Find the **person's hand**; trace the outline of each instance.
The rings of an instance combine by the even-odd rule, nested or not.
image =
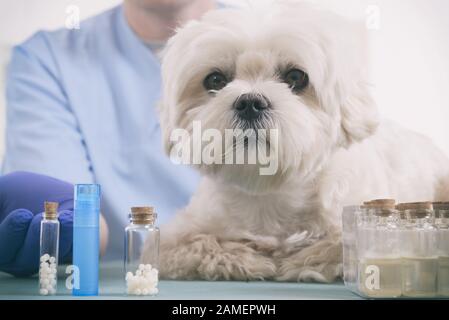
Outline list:
[[[60,239],[59,244],[59,263],[70,263],[72,256],[73,212],[73,185],[47,176],[24,172],[16,172],[0,177],[0,271],[6,272],[16,276],[28,276],[37,272],[39,266],[40,226],[45,201],[59,202]]]

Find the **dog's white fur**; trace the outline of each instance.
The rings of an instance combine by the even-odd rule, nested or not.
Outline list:
[[[232,104],[240,95],[250,92],[264,94],[272,103],[271,119],[264,127],[279,129],[279,170],[275,176],[260,176],[256,165],[196,165],[205,178],[188,206],[179,213],[172,222],[162,228],[160,271],[163,277],[177,279],[226,279],[247,280],[258,279],[331,281],[341,275],[340,215],[343,206],[375,198],[394,198],[401,201],[439,200],[449,193],[449,161],[428,139],[379,118],[362,71],[366,65],[363,38],[354,23],[305,3],[278,2],[267,9],[226,9],[210,12],[199,21],[190,22],[170,40],[162,62],[163,96],[161,106],[161,124],[167,151],[171,148],[169,137],[173,129],[182,128],[192,131],[192,120],[200,120],[204,128],[234,128]],[[278,71],[294,65],[308,72],[311,84],[305,93],[297,94],[279,79]],[[203,87],[203,79],[216,68],[233,75],[233,80],[223,89],[211,96]]]

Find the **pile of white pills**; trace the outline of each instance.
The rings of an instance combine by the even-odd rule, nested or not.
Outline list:
[[[43,254],[40,259],[39,278],[39,288],[40,288],[39,292],[41,295],[56,294],[57,278],[57,273],[56,258],[47,254]]]
[[[152,268],[151,264],[140,264],[137,271],[135,273],[129,272],[126,274],[127,294],[132,295],[156,295],[158,292],[157,284],[158,286],[158,271],[156,268]]]

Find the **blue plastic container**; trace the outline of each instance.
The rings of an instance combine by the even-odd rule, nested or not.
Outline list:
[[[100,193],[101,195],[100,185],[94,184],[78,184],[75,186],[74,207],[73,242],[73,263],[79,270],[79,288],[73,287],[72,294],[76,296],[93,296],[98,295],[99,263],[99,231],[100,209]]]

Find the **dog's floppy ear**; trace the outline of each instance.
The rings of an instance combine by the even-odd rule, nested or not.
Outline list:
[[[160,101],[158,105],[158,109],[161,126],[161,130],[163,146],[166,154],[169,155],[172,147],[173,147],[173,143],[170,139],[172,128],[171,123],[169,117],[169,110],[167,110],[168,106],[164,106],[164,101]]]
[[[359,21],[347,21],[339,34],[336,65],[338,66],[337,77],[335,89],[335,93],[340,105],[341,121],[343,144],[347,146],[355,142],[359,142],[373,134],[377,129],[379,122],[379,117],[376,103],[373,98],[368,84],[366,79],[369,78],[369,39],[364,25]]]
[[[375,133],[379,123],[379,117],[376,104],[370,93],[367,85],[361,82],[352,84],[351,88],[341,102],[341,124],[344,143],[347,146],[355,142],[359,142]]]
[[[172,106],[176,105],[177,100],[177,85],[176,72],[171,62],[176,60],[176,56],[172,56],[177,52],[176,47],[174,50],[170,50],[173,46],[173,39],[176,35],[169,40],[161,55],[161,59],[162,95],[157,107],[159,115],[161,129],[162,141],[165,153],[169,156],[174,143],[170,140],[173,129],[176,126],[174,122],[175,111]]]

